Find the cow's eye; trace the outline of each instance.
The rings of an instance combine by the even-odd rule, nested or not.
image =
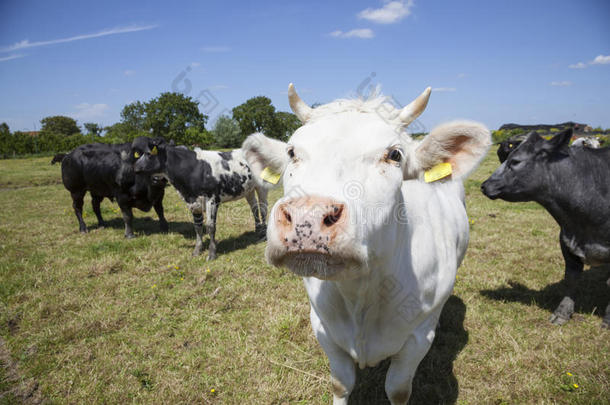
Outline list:
[[[397,149],[393,149],[388,152],[387,159],[397,162],[400,162],[402,158],[402,153]]]
[[[142,155],[138,152],[136,150],[134,153],[134,157],[137,159]]]
[[[290,159],[294,160],[295,158],[294,147],[290,146],[287,150],[287,153]]]

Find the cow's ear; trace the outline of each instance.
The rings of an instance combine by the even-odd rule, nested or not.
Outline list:
[[[265,173],[282,174],[288,162],[287,148],[287,144],[281,141],[269,138],[260,133],[256,133],[247,137],[242,146],[245,158],[254,174],[259,179],[265,170]]]
[[[549,140],[543,143],[542,150],[551,151],[555,151],[563,149],[568,147],[573,134],[573,128],[569,128],[565,130],[556,134]]]
[[[479,123],[466,121],[457,121],[441,125],[432,130],[421,142],[416,148],[414,153],[415,167],[410,170],[411,176],[408,175],[409,169],[405,177],[424,177],[424,173],[428,171],[432,178],[437,177],[436,171],[448,177],[445,173],[450,172],[453,179],[465,178],[470,172],[474,170],[486,154],[491,144],[491,138],[489,130],[483,125]]]

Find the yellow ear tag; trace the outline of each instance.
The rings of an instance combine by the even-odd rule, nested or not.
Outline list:
[[[158,151],[156,146],[153,146],[152,150],[151,151],[151,155],[157,155]]]
[[[511,144],[513,143],[509,144],[509,148],[513,148],[513,144]]]
[[[141,156],[139,152],[135,151],[134,153],[134,157],[137,159]]]
[[[273,184],[277,184],[279,182],[281,175],[281,173],[274,172],[270,167],[265,167],[261,173],[260,172],[260,177],[264,180],[268,182]]]
[[[424,179],[426,183],[434,182],[444,178],[452,174],[452,167],[450,163],[444,162],[445,163],[440,163],[434,166],[430,170],[425,171],[424,175]]]

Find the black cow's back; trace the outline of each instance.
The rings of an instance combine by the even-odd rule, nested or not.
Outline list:
[[[126,175],[122,169],[121,152],[128,153],[130,149],[129,144],[109,145],[96,143],[79,146],[67,155],[62,162],[62,180],[66,188],[72,192],[86,190],[100,196],[112,197],[118,187],[122,189],[130,186],[133,181],[133,173]]]

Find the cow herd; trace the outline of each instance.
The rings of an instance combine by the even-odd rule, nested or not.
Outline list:
[[[285,143],[258,133],[249,136],[238,150],[218,152],[175,146],[161,138],[140,137],[129,143],[118,145],[82,145],[62,158],[62,180],[71,197],[81,233],[88,231],[82,217],[83,197],[88,190],[100,226],[104,225],[99,206],[104,197],[116,201],[122,211],[126,237],[133,237],[132,208],[157,211],[161,231],[167,231],[162,202],[166,185],[172,184],[193,215],[196,239],[193,255],[202,254],[204,229],[209,235],[208,260],[216,258],[215,229],[219,204],[246,197],[252,211],[258,233],[267,238],[265,256],[270,265],[284,266],[303,278],[310,305],[312,331],[329,359],[334,404],[347,404],[356,379],[356,368],[373,367],[388,357],[391,361],[384,388],[392,404],[407,404],[417,366],[432,345],[441,310],[452,292],[456,274],[468,247],[469,229],[462,181],[480,164],[491,144],[490,132],[482,124],[469,121],[450,122],[437,127],[421,140],[413,140],[405,130],[425,109],[430,95],[430,87],[405,108],[396,108],[380,95],[366,100],[341,99],[312,109],[299,97],[291,83],[288,93],[291,108],[303,124]],[[567,322],[574,311],[576,285],[584,264],[610,263],[610,149],[591,149],[581,146],[567,147],[572,134],[570,129],[547,141],[532,133],[499,158],[503,163],[481,187],[487,198],[514,201],[536,201],[545,207],[561,226],[560,245],[566,263],[565,274],[568,291],[550,320],[558,325]],[[281,181],[284,193],[272,208],[267,222],[267,192]],[[610,307],[602,323],[610,326]]]

